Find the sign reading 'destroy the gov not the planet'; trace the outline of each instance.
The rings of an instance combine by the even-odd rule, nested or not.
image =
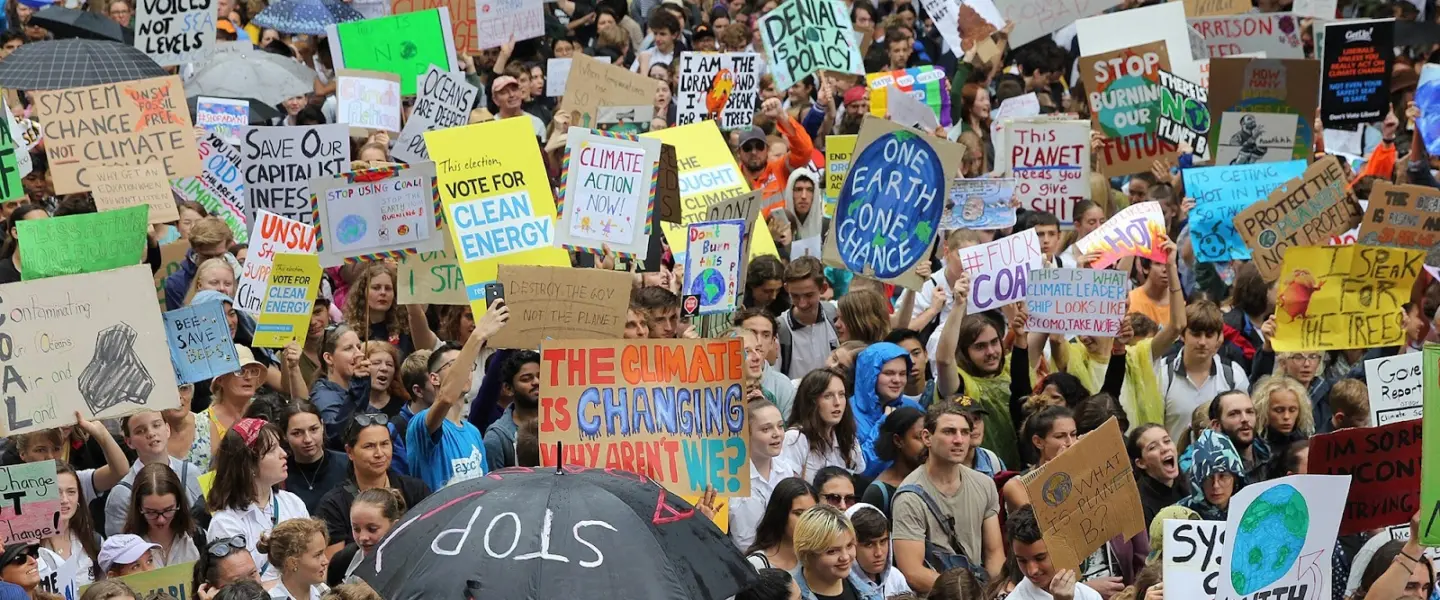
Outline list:
[[[758,20],[758,26],[770,69],[779,87],[788,88],[805,77],[822,70],[859,75],[865,74],[861,53],[857,46],[858,38],[852,26],[845,4],[836,0],[787,0]]]

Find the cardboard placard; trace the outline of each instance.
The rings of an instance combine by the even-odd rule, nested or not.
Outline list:
[[[1370,195],[1370,200],[1360,224],[1357,239],[1359,243],[1421,250],[1426,252],[1425,265],[1440,266],[1440,190],[1426,186],[1410,185],[1396,185],[1384,180],[1376,182]]]
[[[1344,246],[1290,247],[1285,256],[1282,275],[1276,287],[1275,333],[1271,342],[1276,352],[1322,351],[1403,345],[1406,341],[1403,305],[1409,301],[1411,289],[1420,273],[1424,255],[1421,251],[1357,245]]]
[[[1348,178],[1335,156],[1327,156],[1309,167],[1301,178],[1293,180],[1271,192],[1266,200],[1255,203],[1236,215],[1233,222],[1238,233],[1252,252],[1252,260],[1266,281],[1274,281],[1280,277],[1283,258],[1288,248],[1322,245],[1331,236],[1345,232],[1360,223],[1361,213],[1348,184]]]
[[[313,224],[314,215],[310,203],[310,181],[319,177],[339,175],[350,171],[350,138],[347,126],[339,123],[315,126],[285,126],[248,128],[245,132],[241,164],[248,195],[247,222],[254,223],[258,211],[268,211],[286,218]]]
[[[970,273],[971,289],[968,298],[968,309],[970,315],[1024,300],[1027,293],[1027,280],[1031,269],[1043,267],[1044,259],[1038,237],[1032,228],[991,242],[959,250],[959,259],[966,272]]]
[[[121,417],[142,410],[159,410],[179,407],[179,398],[170,359],[159,307],[150,301],[153,281],[148,266],[138,264],[106,271],[0,285],[0,293],[9,316],[0,326],[0,334],[13,340],[14,351],[3,363],[6,377],[29,383],[25,386],[12,384],[5,398],[5,420],[0,430],[7,436],[73,424],[76,411],[89,420]]]
[[[1025,329],[1031,332],[1060,334],[1068,336],[1085,335],[1108,337],[1118,337],[1128,305],[1128,297],[1131,287],[1130,280],[1124,272],[1104,269],[1044,268],[1031,270],[1026,281],[1026,304],[1029,315]]]
[[[1006,124],[1003,131],[1002,156],[997,156],[997,162],[1004,160],[1005,167],[1017,181],[1018,199],[1024,209],[1053,213],[1063,224],[1073,224],[1075,203],[1082,199],[1088,199],[1091,160],[1090,123],[1083,121],[1061,120],[1040,121],[1017,120]]]
[[[1211,147],[1216,148],[1220,144],[1222,117],[1225,112],[1241,112],[1261,114],[1278,113],[1299,115],[1295,137],[1295,147],[1290,159],[1310,160],[1315,137],[1313,118],[1318,108],[1319,82],[1319,62],[1312,60],[1286,60],[1244,57],[1212,58],[1209,79],[1225,85],[1209,86],[1209,107],[1211,115]],[[1274,160],[1285,160],[1277,155]]]
[[[870,91],[870,113],[878,117],[890,118],[908,126],[912,124],[895,118],[890,87],[894,87],[919,103],[937,118],[939,125],[947,127],[951,126],[951,95],[950,84],[943,69],[928,64],[903,70],[866,74],[867,87]]]
[[[1391,72],[1394,62],[1394,19],[1350,20],[1324,24],[1326,42],[1323,46],[1323,82],[1320,101],[1322,122],[1325,127],[1349,129],[1361,124],[1382,121],[1390,111],[1390,91]]]
[[[526,0],[478,0],[475,15],[475,27],[479,44],[473,50],[483,50],[502,46],[506,41],[517,42],[540,37],[545,34],[544,12],[549,9],[543,3]]]
[[[662,230],[673,254],[682,251],[688,244],[684,225],[696,222],[740,218],[741,212],[717,211],[712,208],[727,200],[751,194],[750,185],[741,172],[728,145],[714,122],[701,121],[690,125],[663,129],[643,136],[655,138],[675,147],[678,164],[678,188],[681,209],[679,223],[667,220]],[[753,227],[753,217],[745,216],[750,237],[747,259],[762,255],[779,255],[767,227]],[[761,209],[757,194],[755,205],[757,213]],[[675,259],[682,262],[683,257],[676,254]]]
[[[1218,590],[1218,581],[1224,549],[1225,521],[1186,520],[1166,519],[1163,524],[1164,529],[1163,576],[1166,583],[1165,600],[1189,600],[1195,597],[1197,591],[1203,592],[1202,597],[1213,598]]]
[[[825,263],[873,278],[918,290],[925,281],[912,270],[919,261],[928,260],[939,231],[940,220],[949,196],[949,186],[964,153],[964,147],[867,115],[861,127],[850,169],[840,195],[824,249]]]
[[[1087,88],[1093,130],[1105,137],[1105,145],[1096,164],[1106,176],[1119,176],[1148,171],[1155,160],[1171,160],[1178,152],[1174,145],[1161,140],[1156,133],[1160,120],[1160,71],[1170,71],[1171,67],[1165,42],[1158,41],[1127,48],[1080,57],[1079,68]]]
[[[185,2],[166,2],[151,0],[136,3],[134,10],[134,47],[148,56],[161,66],[177,66],[189,63],[203,64],[207,62],[216,49],[217,37],[216,11],[213,0],[189,0]]]
[[[163,314],[171,361],[175,369],[177,382],[181,384],[192,383],[239,371],[240,366],[222,302],[217,300],[168,311]]]
[[[994,3],[1003,15],[1005,20],[1016,25],[1009,37],[1010,47],[1016,48],[1066,27],[1083,18],[1099,15],[1115,5],[1109,2],[1093,2],[1086,0],[994,0]]]
[[[682,313],[697,315],[734,312],[738,307],[744,271],[743,245],[746,221],[735,219],[731,220],[693,223],[688,226],[688,244],[685,256],[684,284],[682,294]]]
[[[677,224],[682,221],[681,192],[679,175],[678,152],[674,145],[662,142],[657,183],[656,209],[660,221]]]
[[[397,303],[403,305],[419,304],[464,305],[469,304],[462,275],[456,260],[456,255],[450,234],[442,227],[440,235],[444,241],[444,250],[402,255],[397,264]]]
[[[1420,353],[1412,352],[1393,356],[1380,357],[1365,361],[1366,380],[1370,401],[1371,426],[1381,426],[1400,421],[1419,419],[1423,416],[1423,377]]]
[[[1166,2],[1125,10],[1105,13],[1075,21],[1075,29],[1081,56],[1088,56],[1135,47],[1159,40],[1163,41],[1171,68],[1166,70],[1191,81],[1199,81],[1199,72],[1193,51],[1196,34],[1186,21],[1183,3]],[[1011,48],[1018,42],[1011,37]],[[1095,12],[1105,10],[1108,6]]]
[[[1421,544],[1431,547],[1440,546],[1440,530],[1434,529],[1435,521],[1440,515],[1440,344],[1428,343],[1423,348],[1422,368],[1425,418],[1421,420],[1423,425],[1422,474],[1420,513],[1420,526]]]
[[[1305,55],[1300,33],[1300,18],[1288,13],[1246,13],[1240,14],[1188,18],[1188,24],[1202,37],[1206,52],[1201,58],[1217,58],[1247,53],[1262,52],[1269,58],[1282,59],[1304,59]]]
[[[651,218],[658,186],[658,173],[662,142],[652,138],[631,138],[601,134],[585,128],[571,127],[567,133],[565,154],[562,164],[567,165],[560,187],[561,198],[555,236],[556,246],[572,250],[600,253],[607,247],[614,252],[643,259],[648,255]]]
[[[252,240],[242,274],[239,279],[235,296],[235,309],[254,315],[260,314],[275,255],[287,253],[313,254],[317,252],[317,242],[314,226],[265,211],[260,210],[251,235]]]
[[[1163,210],[1158,202],[1141,202],[1124,209],[1106,221],[1098,228],[1076,242],[1073,246],[1073,254],[1078,257],[1093,252],[1099,252],[1101,256],[1089,266],[1096,269],[1104,269],[1124,257],[1136,256],[1163,263],[1167,258],[1162,246],[1162,240],[1166,235]]]
[[[1130,538],[1145,530],[1140,498],[1118,421],[1114,417],[1053,459],[1021,477],[1030,498],[1053,564],[1058,569],[1077,569],[1086,557],[1117,535]]]
[[[1040,115],[1040,108],[1038,97],[1035,92],[1027,92],[1027,93],[1004,100],[996,107],[992,108],[990,128],[992,139],[997,140],[1001,139],[1003,128],[1012,120],[1019,120]],[[1007,164],[1003,162],[1004,156],[996,154],[997,167]],[[1090,123],[1085,122],[1087,131]]]
[[[1187,195],[1197,202],[1190,214],[1190,231],[1192,246],[1198,262],[1224,262],[1250,259],[1252,253],[1235,228],[1234,217],[1290,180],[1302,176],[1308,166],[1305,160],[1242,165],[1191,168],[1185,171],[1184,182]]]
[[[148,234],[148,206],[142,205],[98,213],[80,214],[54,218],[18,221],[16,225],[21,261],[20,270],[25,281],[58,276],[98,272],[142,263],[146,255]]]
[[[179,270],[190,249],[188,241],[181,239],[171,243],[161,246],[161,266],[154,274],[157,301],[162,308],[165,304],[165,297],[163,283],[170,275]]]
[[[241,130],[249,125],[249,101],[224,98],[212,98],[199,96],[196,105],[195,125],[220,138],[227,144],[239,145]]]
[[[478,94],[478,88],[468,83],[462,73],[441,70],[432,64],[417,83],[418,95],[408,120],[392,148],[392,155],[397,159],[410,163],[429,161],[430,157],[423,135],[427,131],[462,126],[469,123],[469,114]]]
[[[252,346],[259,348],[282,348],[292,342],[303,347],[308,334],[312,309],[318,293],[321,277],[321,268],[317,256],[313,254],[282,254],[274,255],[272,267],[265,285],[264,300],[258,318]]]
[[[509,323],[490,341],[495,347],[535,349],[554,340],[611,340],[623,337],[625,323],[633,277],[629,273],[596,269],[574,269],[567,267],[538,267],[504,264],[498,267],[498,281],[504,286],[506,303],[511,309]]]
[[[1247,0],[1184,0],[1185,13],[1188,18],[1220,16],[1241,14],[1249,12],[1253,7]],[[1297,0],[1297,5],[1304,0]]]
[[[683,52],[680,58],[676,97],[676,125],[685,125],[708,119],[716,120],[721,130],[726,131],[749,128],[760,103],[759,93],[762,64],[758,53],[717,53]]]
[[[337,70],[337,85],[335,98],[337,102],[337,122],[349,125],[351,137],[367,137],[378,130],[398,134],[401,130],[401,85],[398,74],[354,69]]]
[[[546,97],[559,97],[564,95],[572,63],[572,58],[549,58],[547,62],[545,73],[546,77]],[[599,56],[597,57],[589,57],[605,64],[612,64],[609,56]]]
[[[111,166],[100,166],[92,169],[92,195],[98,210],[102,212],[139,205],[148,205],[148,223],[171,223],[179,220],[178,208],[163,170],[157,163],[139,165]]]
[[[707,340],[651,340],[555,341],[541,347],[541,412],[539,423],[542,466],[555,466],[562,457],[556,455],[556,442],[562,442],[564,464],[614,468],[644,475],[674,493],[699,494],[708,487],[725,497],[748,497],[750,482],[747,454],[749,422],[743,400],[744,362],[741,339],[731,338]],[[672,400],[675,410],[650,412]],[[604,412],[618,410],[617,419],[606,418]]]
[[[976,230],[1001,229],[1014,226],[1016,222],[1016,210],[1012,206],[1019,180],[1014,179],[960,179],[952,182],[949,202],[942,217],[941,228],[946,230],[953,229],[972,229]]]
[[[198,177],[187,177],[171,180],[171,189],[186,199],[201,204],[209,215],[222,219],[230,229],[237,243],[247,243],[249,234],[247,215],[248,198],[245,181],[240,166],[241,155],[238,147],[230,145],[212,133],[199,140],[197,147],[204,168]]]
[[[45,460],[37,462],[0,467],[0,477],[7,483],[3,486],[5,502],[0,507],[0,539],[7,545],[14,543],[36,543],[59,533],[58,523],[61,511],[61,498],[54,461]]]
[[[431,252],[443,249],[443,240],[439,226],[435,165],[429,161],[410,165],[369,169],[332,177],[315,178],[311,183],[316,239],[320,265],[327,268],[362,260],[377,260],[418,252]]]
[[[478,51],[475,35],[475,3],[455,0],[391,0],[392,16],[330,25],[326,29],[335,69],[355,69],[392,73],[398,77],[402,95],[415,95],[417,78],[428,72],[432,65],[443,71],[460,71],[456,52]],[[451,14],[457,19],[452,23]]]
[[[34,111],[41,124],[56,194],[66,194],[90,191],[92,179],[86,170],[101,165],[126,165],[156,162],[164,167],[167,178],[198,175],[201,170],[184,89],[178,76],[168,76],[61,90],[37,91]]]
[[[1311,439],[1308,473],[1326,475],[1351,475],[1350,489],[1340,528],[1340,535],[1348,535],[1391,525],[1408,523],[1420,501],[1423,423],[1417,420],[1408,420],[1375,427],[1347,428],[1331,433],[1316,434]]]
[[[1212,125],[1208,107],[1208,90],[1203,86],[1183,79],[1165,70],[1160,70],[1160,98],[1158,124],[1156,132],[1161,140],[1176,145],[1183,143],[1189,144],[1198,163],[1210,161],[1209,132]]]
[[[611,65],[582,54],[577,54],[571,58],[571,66],[564,90],[564,95],[557,113],[567,113],[571,115],[570,126],[591,127],[597,125],[600,106],[652,106],[658,82],[645,75],[631,72],[627,69]]]
[[[1320,598],[1331,597],[1331,566],[1337,534],[1350,484],[1350,476],[1320,475],[1294,475],[1244,486],[1231,497],[1226,524],[1226,554],[1222,560],[1217,598],[1275,598],[1300,593]]]
[[[835,0],[787,0],[757,21],[769,71],[774,76],[777,87],[788,88],[809,75],[822,71],[829,71],[859,75],[865,74],[861,51],[857,46],[859,38],[854,29],[845,4]]]

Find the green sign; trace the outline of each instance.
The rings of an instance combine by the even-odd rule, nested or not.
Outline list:
[[[145,258],[148,234],[148,205],[139,205],[122,209],[54,218],[19,221],[17,225],[22,280],[32,280],[65,275],[98,272],[141,263]]]
[[[1422,462],[1420,544],[1429,547],[1440,546],[1440,527],[1436,527],[1436,522],[1440,517],[1440,344],[1425,344],[1422,360],[1423,409],[1424,415],[1422,435],[1423,449]]]
[[[393,73],[399,76],[403,95],[416,95],[417,78],[427,73],[431,64],[444,71],[456,70],[454,45],[449,24],[437,8],[421,11],[335,25],[341,55],[335,57],[336,69],[358,69]]]
[[[22,185],[17,153],[17,145],[11,134],[9,123],[0,123],[0,202],[7,202],[24,196],[25,192]]]

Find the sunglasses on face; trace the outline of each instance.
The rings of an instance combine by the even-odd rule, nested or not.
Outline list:
[[[741,146],[741,152],[755,152],[763,150],[767,147],[765,144],[758,142],[748,143]]]
[[[38,545],[29,545],[10,558],[7,565],[16,566],[26,564],[29,560],[38,558]]]
[[[246,538],[242,535],[238,535],[230,537],[218,539],[211,541],[207,547],[207,553],[211,556],[218,559],[223,558],[238,550],[244,550],[246,547]]]
[[[388,415],[384,413],[360,413],[353,416],[354,422],[361,427],[366,427],[374,425],[378,425],[383,426],[388,425],[389,421]]]
[[[852,506],[860,501],[856,495],[845,495],[828,493],[826,494],[822,494],[823,499],[829,504],[835,505]]]

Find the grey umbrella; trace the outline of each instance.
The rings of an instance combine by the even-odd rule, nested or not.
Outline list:
[[[96,85],[164,76],[169,74],[152,59],[134,48],[117,42],[85,39],[68,39],[26,43],[0,62],[0,87],[27,90],[49,90]]]
[[[230,98],[252,98],[273,106],[287,99],[313,92],[316,73],[308,67],[288,57],[259,50],[247,44],[228,44],[218,52],[185,83],[186,96],[206,96]]]

